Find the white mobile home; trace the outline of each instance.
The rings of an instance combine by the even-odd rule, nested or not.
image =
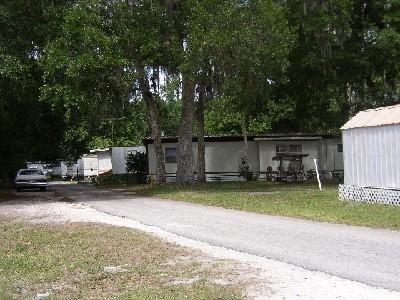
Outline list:
[[[261,179],[265,178],[270,169],[275,170],[279,168],[289,168],[290,161],[283,162],[283,167],[281,161],[275,160],[277,155],[297,155],[302,158],[300,162],[305,172],[314,168],[314,157],[318,162],[319,168],[322,172],[327,174],[331,171],[338,170],[343,170],[343,161],[341,143],[339,136],[327,134],[270,134],[266,135],[248,135],[248,149],[247,153],[249,166],[254,175]],[[215,180],[243,180],[239,176],[239,160],[244,144],[242,136],[207,136],[205,139],[205,159],[206,177],[208,181]],[[177,137],[163,137],[162,139],[167,177],[168,182],[176,180],[176,157]],[[144,142],[147,148],[149,175],[155,175],[156,171],[154,146],[152,139],[145,139]],[[197,161],[197,139],[193,138],[193,151],[196,165]]]
[[[344,162],[344,185],[339,186],[340,198],[362,201],[378,202],[400,204],[400,105],[384,107],[362,111],[352,118],[342,127]]]
[[[79,166],[82,162],[81,161],[83,160],[79,159],[78,159],[77,163],[65,163],[63,171],[65,170],[65,176],[63,172],[62,175],[62,177],[73,177],[78,176],[76,175],[80,172],[79,170]]]
[[[57,160],[52,166],[52,175],[58,177],[64,178],[68,176],[67,175],[68,167],[75,164],[65,162],[67,161],[61,160]],[[76,170],[76,163],[75,165],[75,170]],[[75,175],[76,175],[76,171],[75,171]]]

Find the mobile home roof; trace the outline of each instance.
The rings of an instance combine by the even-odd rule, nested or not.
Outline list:
[[[339,138],[340,136],[336,134],[328,133],[294,133],[276,134],[270,133],[272,134],[260,134],[256,135],[248,134],[248,141],[275,140],[317,140],[325,138]],[[226,142],[243,141],[243,135],[220,135],[218,136],[204,136],[205,142]],[[162,136],[162,143],[174,143],[178,142],[178,137],[174,136]],[[143,139],[143,143],[146,145],[153,143],[153,139],[150,137]],[[197,141],[197,137],[195,135],[192,140],[195,142]]]

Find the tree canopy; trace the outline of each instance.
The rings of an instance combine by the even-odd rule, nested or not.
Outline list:
[[[196,171],[187,169],[191,159],[187,151],[192,135],[327,131],[334,132],[352,115],[362,109],[400,103],[400,0],[394,0],[302,0],[294,1],[260,0],[195,1],[171,0],[152,1],[138,0],[62,0],[4,0],[0,5],[0,176],[4,178],[30,160],[54,161],[59,158],[75,159],[91,148],[139,144],[144,136],[152,136],[161,144],[161,135],[176,135],[180,136],[183,175]],[[161,147],[157,151],[159,179],[164,180]]]

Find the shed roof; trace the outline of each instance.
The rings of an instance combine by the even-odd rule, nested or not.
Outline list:
[[[341,127],[342,130],[350,129],[354,128],[371,127],[381,126],[385,125],[389,125],[400,124],[400,104],[391,106],[383,107],[362,111],[357,114]]]

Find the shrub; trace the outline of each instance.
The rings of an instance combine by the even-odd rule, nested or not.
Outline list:
[[[134,179],[136,183],[146,183],[147,181],[147,155],[144,153],[138,152],[135,154],[129,154],[127,158],[126,169],[127,175],[132,176]]]
[[[253,173],[250,169],[247,158],[246,156],[241,156],[240,160],[239,169],[239,176],[245,178],[246,181],[252,181],[253,179]]]

